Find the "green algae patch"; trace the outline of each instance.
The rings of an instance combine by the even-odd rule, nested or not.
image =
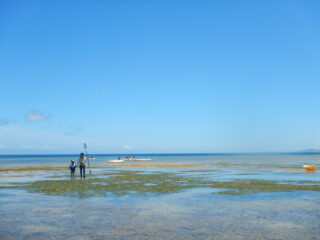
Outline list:
[[[95,177],[89,176],[84,180],[77,179],[73,180],[67,179],[61,179],[53,178],[31,182],[23,183],[11,183],[4,188],[19,188],[26,189],[31,192],[41,193],[51,195],[88,197],[92,196],[127,195],[141,195],[152,194],[156,195],[174,193],[188,189],[201,187],[217,189],[214,194],[235,195],[252,194],[262,192],[279,192],[302,191],[320,191],[320,182],[309,182],[303,181],[299,182],[254,180],[211,181],[202,175],[186,174],[181,174],[166,172],[153,172],[124,170],[105,172]]]
[[[226,189],[216,193],[228,195],[239,195],[256,193],[261,192],[280,192],[303,191],[320,191],[320,183],[316,182],[311,185],[307,185],[298,183],[294,184],[280,183],[275,181],[253,180],[234,180],[236,181],[221,182],[217,181],[212,183],[211,187],[215,188],[219,188]]]
[[[168,173],[150,173],[148,174],[136,172],[125,171],[116,175],[105,174],[104,177],[88,178],[85,180],[46,180],[36,181],[29,184],[24,184],[22,187],[27,189],[32,192],[42,193],[52,195],[75,196],[80,196],[84,197],[95,196],[118,195],[147,194],[149,193],[154,194],[172,193],[189,188],[195,187],[194,180],[186,177]]]

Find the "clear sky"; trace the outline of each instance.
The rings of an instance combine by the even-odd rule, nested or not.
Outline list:
[[[83,149],[83,141],[87,142],[89,151],[96,153],[248,152],[269,151],[294,151],[311,148],[320,149],[320,2],[315,0],[221,1],[187,1],[164,0],[160,1],[79,1],[27,1],[3,0],[0,4],[0,154],[33,153],[77,153]]]

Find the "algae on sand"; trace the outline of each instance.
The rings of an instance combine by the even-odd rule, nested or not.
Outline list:
[[[262,192],[277,192],[300,191],[320,191],[320,186],[319,182],[313,182],[309,184],[297,182],[292,183],[275,181],[255,180],[245,180],[215,181],[209,180],[202,176],[190,174],[178,174],[170,172],[148,172],[140,171],[120,170],[105,173],[97,177],[91,177],[84,180],[65,180],[55,179],[41,180],[28,183],[11,183],[13,187],[23,188],[33,192],[41,193],[50,195],[73,196],[87,197],[94,196],[121,195],[126,195],[165,194],[172,193],[198,187],[206,187],[220,189],[216,194],[234,195],[238,195]]]
[[[121,171],[117,174],[107,174],[103,177],[89,178],[85,180],[47,180],[37,181],[24,185],[29,191],[53,195],[76,196],[102,196],[110,194],[118,195],[135,194],[142,194],[151,193],[155,194],[170,193],[176,192],[183,189],[194,187],[194,185],[190,184],[191,179],[187,183],[181,180],[186,180],[184,176],[180,176],[168,173],[152,173],[148,174],[130,171]]]
[[[240,195],[253,193],[264,192],[280,192],[303,191],[320,191],[320,187],[319,183],[317,184],[310,184],[310,185],[295,183],[296,184],[284,183],[280,183],[276,181],[256,180],[235,180],[226,182],[216,181],[212,182],[212,187],[226,189],[217,193],[229,195]]]

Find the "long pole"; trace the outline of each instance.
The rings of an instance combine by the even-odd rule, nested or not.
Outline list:
[[[84,147],[86,152],[86,157],[88,162],[89,172],[91,176],[92,174],[92,172],[90,167],[90,163],[87,152],[87,146],[85,142],[84,143]]]

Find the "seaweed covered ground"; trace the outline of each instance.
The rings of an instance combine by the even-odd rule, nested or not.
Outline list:
[[[214,189],[213,194],[237,195],[250,194],[261,192],[280,192],[303,191],[320,191],[320,182],[316,181],[277,181],[253,179],[232,179],[225,181],[218,181],[208,177],[210,171],[206,172],[202,170],[195,174],[194,170],[182,172],[147,171],[125,170],[113,170],[101,172],[97,175],[89,176],[84,180],[76,179],[70,180],[66,174],[57,175],[57,174],[45,179],[26,182],[10,182],[1,188],[19,188],[26,189],[31,192],[41,193],[51,195],[88,197],[93,196],[124,195],[133,195],[162,194],[173,193],[193,188],[205,187]]]

